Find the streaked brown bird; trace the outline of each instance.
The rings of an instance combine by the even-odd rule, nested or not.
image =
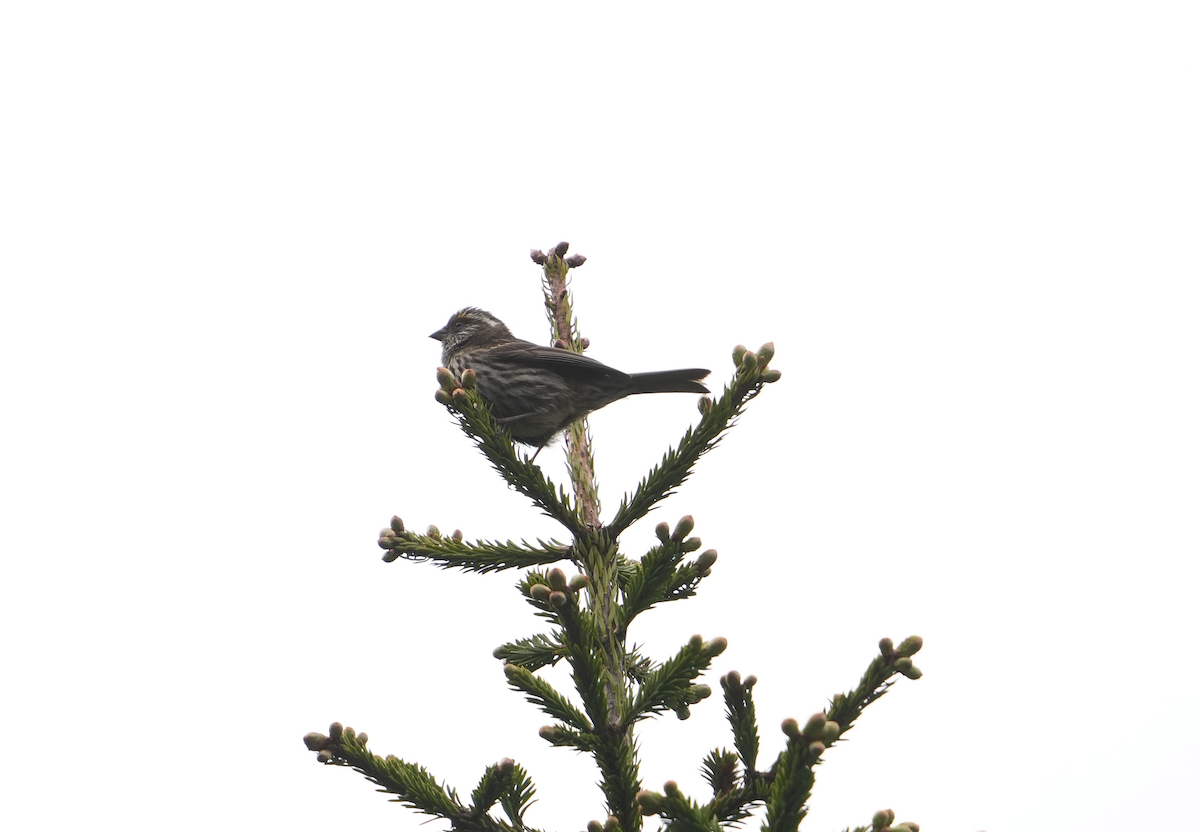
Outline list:
[[[493,417],[517,442],[541,448],[574,421],[617,400],[633,394],[670,392],[709,393],[700,380],[710,373],[705,368],[626,374],[589,357],[564,349],[542,346],[514,337],[506,325],[486,311],[468,306],[453,315],[445,326],[429,336],[443,344],[442,363],[459,377],[467,367],[476,371],[478,394],[490,405]]]

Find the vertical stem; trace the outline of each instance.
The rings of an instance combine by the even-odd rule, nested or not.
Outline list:
[[[565,432],[567,459],[577,504],[587,526],[597,530],[600,526],[600,504],[586,418],[572,423]],[[551,252],[543,266],[547,314],[550,321],[553,339],[565,342],[572,351],[582,354],[583,344],[573,320],[573,312],[566,281],[567,273],[570,267],[557,253]]]
[[[575,546],[590,580],[589,605],[601,644],[601,659],[605,668],[604,691],[608,724],[595,726],[602,744],[594,753],[603,778],[603,789],[609,800],[609,813],[617,817],[623,832],[639,832],[643,824],[634,797],[640,786],[633,730],[619,728],[628,697],[625,644],[620,634],[619,609],[619,543],[606,532],[600,522],[600,504],[586,418],[572,424],[566,431],[567,460],[576,502],[587,528],[584,534],[575,536]],[[562,243],[547,255],[543,265],[546,308],[554,340],[564,342],[575,352],[582,354],[585,346],[575,324],[566,278],[570,266],[564,259],[566,244]]]

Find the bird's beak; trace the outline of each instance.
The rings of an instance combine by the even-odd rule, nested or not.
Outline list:
[[[443,327],[430,335],[429,337],[435,340],[443,341],[447,333],[446,327]]]

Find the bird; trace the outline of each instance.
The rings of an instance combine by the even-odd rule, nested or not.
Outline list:
[[[497,423],[508,432],[514,441],[541,449],[571,423],[626,396],[645,393],[679,392],[706,394],[710,391],[700,382],[710,371],[699,368],[628,374],[568,349],[542,346],[515,337],[504,323],[485,310],[468,306],[452,315],[445,326],[428,336],[442,343],[442,364],[459,378],[468,367],[476,372],[478,395],[488,404]]]

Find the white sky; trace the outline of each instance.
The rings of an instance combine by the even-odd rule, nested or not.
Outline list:
[[[653,523],[690,513],[720,559],[697,599],[647,616],[631,636],[665,658],[694,632],[731,640],[714,670],[755,673],[765,761],[779,752],[783,717],[804,718],[856,683],[882,636],[923,635],[922,681],[897,685],[825,759],[804,829],[840,830],[887,806],[928,830],[1174,828],[1194,815],[1197,741],[1195,634],[1200,400],[1198,22],[1193,3],[1029,3],[655,4],[597,6],[361,3],[11,3],[0,12],[0,259],[5,439],[3,448],[5,820],[12,829],[417,829],[423,818],[388,802],[352,771],[320,769],[299,740],[336,719],[370,733],[373,749],[421,762],[467,795],[485,766],[510,755],[529,768],[540,790],[530,821],[563,832],[603,816],[592,763],[537,739],[547,718],[507,690],[493,647],[542,628],[512,588],[517,572],[481,578],[381,560],[374,537],[391,515],[491,539],[562,535],[500,480],[432,398],[439,346],[425,337],[462,305],[484,306],[530,340],[545,340],[537,270],[526,253],[565,240],[590,259],[575,281],[577,312],[595,357],[629,371],[701,365],[728,380],[732,345],[774,341],[782,374],[675,498],[624,537],[630,556],[651,545]],[[606,512],[698,415],[689,395],[625,400],[592,418]],[[674,779],[702,798],[701,756],[731,742],[716,695],[685,721],[657,720],[642,733],[644,784]],[[546,471],[564,479],[560,452],[544,452]]]

